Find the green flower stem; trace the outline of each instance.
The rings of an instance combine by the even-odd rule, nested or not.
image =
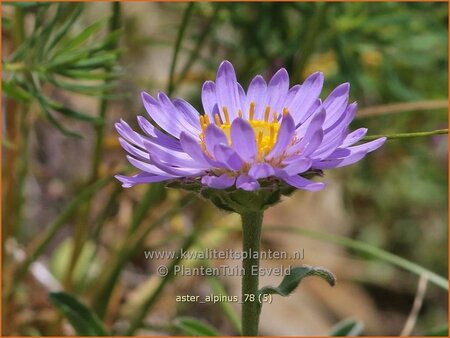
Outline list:
[[[253,273],[259,270],[259,255],[254,253],[259,253],[262,222],[263,218],[263,211],[251,212],[241,214],[242,223],[243,245],[243,252],[246,252],[243,262],[242,293],[242,313],[241,317],[242,325],[242,332],[243,336],[258,336],[258,329],[260,310],[260,305],[257,298],[259,277],[258,273]]]
[[[364,137],[363,140],[373,140],[381,137],[385,137],[388,139],[399,139],[406,138],[423,137],[437,135],[444,134],[448,134],[448,129],[441,129],[437,130],[423,132],[403,133],[390,134],[384,135],[369,135]]]

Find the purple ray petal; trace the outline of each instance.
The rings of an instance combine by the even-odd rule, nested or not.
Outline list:
[[[257,76],[253,78],[248,88],[247,94],[247,98],[249,103],[254,102],[255,106],[254,119],[262,119],[264,114],[265,106],[266,108],[267,96],[266,94],[267,90],[267,85],[264,79],[261,75],[257,75]],[[249,111],[243,111],[243,117],[247,119],[249,118]]]
[[[156,155],[160,162],[164,163],[166,165],[175,166],[183,168],[209,169],[211,166],[207,163],[202,162],[193,160],[191,157],[184,153],[167,151],[167,149],[159,147],[155,144],[150,142],[144,142],[146,148],[149,153],[151,158]]]
[[[301,122],[305,120],[305,115],[310,108],[316,101],[318,99],[321,92],[324,80],[324,75],[320,72],[316,72],[309,76],[303,83],[288,107],[287,107],[290,113],[293,117],[296,125]]]
[[[214,82],[210,81],[206,81],[203,85],[201,93],[201,98],[203,107],[206,114],[210,117],[211,121],[214,121],[214,112],[213,110],[215,105],[217,105],[216,88],[216,86]]]
[[[145,138],[144,141],[150,140],[153,142],[158,143],[160,146],[177,151],[181,151],[182,150],[178,140],[169,135],[165,134],[153,126],[147,119],[142,116],[138,116],[137,119],[140,127],[144,132],[150,136],[149,138]]]
[[[275,145],[266,157],[266,160],[270,160],[278,156],[284,152],[292,140],[295,132],[295,124],[293,119],[289,113],[283,117],[278,134],[278,136]]]
[[[221,176],[203,176],[202,179],[202,184],[209,186],[210,188],[217,189],[224,189],[232,186],[235,182],[235,178],[230,176],[226,174],[222,174]]]
[[[300,174],[306,171],[311,167],[312,161],[312,160],[305,158],[296,158],[298,159],[289,162],[289,164],[282,169],[286,174],[286,176],[292,176],[298,174]]]
[[[359,141],[365,136],[367,132],[367,128],[360,128],[356,130],[347,135],[342,144],[342,147],[346,147],[350,146]]]
[[[241,84],[237,83],[239,95],[240,107],[241,112],[242,116],[245,116],[244,113],[249,111],[249,102],[247,98],[247,96]]]
[[[158,92],[158,100],[162,111],[166,113],[171,120],[173,124],[177,124],[180,130],[188,133],[192,136],[196,137],[201,132],[200,125],[191,125],[185,117],[183,113],[179,112],[178,110],[166,94],[162,92]]]
[[[241,169],[244,163],[240,157],[235,150],[225,144],[221,143],[220,144],[216,144],[212,152],[214,156],[217,161],[224,164],[228,169],[236,171]]]
[[[267,94],[268,100],[267,105],[269,105],[272,112],[275,111],[280,114],[285,106],[284,104],[288,93],[289,87],[289,76],[286,69],[282,68],[276,72],[273,76],[269,82],[267,90]]]
[[[210,167],[214,167],[216,165],[215,161],[212,161],[203,151],[200,146],[195,139],[183,132],[180,136],[180,142],[181,146],[186,153],[193,159],[197,161],[203,165],[210,165]]]
[[[252,165],[248,173],[249,176],[255,179],[266,178],[274,175],[276,173],[275,172],[273,168],[270,164],[266,163],[259,163]]]
[[[255,136],[254,131],[250,124],[246,121],[241,118],[236,118],[231,125],[231,129],[230,133],[232,142],[232,146],[235,151],[240,155],[243,160],[248,162],[254,159],[257,153],[257,148]]]
[[[172,114],[174,112],[166,112],[161,109],[160,103],[156,100],[150,95],[142,91],[141,95],[144,106],[147,112],[152,119],[157,124],[164,130],[173,136],[178,138],[180,134],[183,129],[178,122],[175,121]]]
[[[200,113],[191,105],[186,101],[182,99],[178,98],[173,101],[174,106],[178,109],[179,112],[183,114],[185,119],[192,127],[196,129],[199,134],[201,132],[200,119],[199,121],[200,115]]]
[[[230,118],[231,121],[238,116],[238,111],[240,108],[240,102],[235,71],[232,65],[229,61],[223,61],[220,65],[217,73],[216,82],[216,92],[218,107],[222,113],[223,107],[227,107]]]
[[[146,134],[149,136],[153,137],[157,137],[155,130],[156,128],[144,117],[140,115],[138,115],[137,118],[139,126],[144,132]]]
[[[130,163],[130,164],[144,172],[156,175],[166,176],[170,176],[174,177],[179,175],[174,175],[163,170],[159,168],[152,163],[145,162],[138,160],[133,157],[129,155],[125,156]]]
[[[354,163],[359,161],[367,155],[367,153],[371,152],[377,149],[383,145],[387,138],[383,137],[360,145],[347,148],[350,152],[347,156],[338,159],[334,158],[330,160],[325,160],[318,162],[313,162],[313,167],[319,169],[325,169],[336,168],[346,166]]]
[[[215,146],[220,143],[228,144],[228,140],[224,132],[218,127],[214,124],[209,124],[205,131],[205,144],[207,151],[211,154],[213,154]]]
[[[163,162],[156,153],[151,153],[150,156],[153,165],[159,168],[169,174],[180,177],[190,177],[202,175],[204,174],[204,170],[203,169],[188,167],[175,167],[170,164],[166,163]]]
[[[153,175],[142,172],[132,176],[118,175],[113,176],[117,179],[122,183],[122,187],[127,188],[131,187],[137,184],[148,183],[160,182],[163,181],[173,179],[173,177],[165,176]]]
[[[117,124],[116,122],[115,127],[119,134],[120,135],[126,140],[131,143],[140,147],[143,149],[145,149],[143,142],[148,139],[134,131],[125,121],[121,119]]]
[[[119,142],[124,150],[126,151],[131,155],[141,160],[148,161],[149,161],[150,158],[148,153],[144,151],[143,151],[129,143],[125,140],[123,138],[119,137]]]
[[[288,153],[292,153],[297,152],[301,149],[303,150],[310,142],[314,134],[317,140],[318,131],[322,131],[322,126],[326,116],[326,112],[323,108],[317,109],[317,112],[303,125],[301,126],[305,128],[300,128],[296,130],[296,134],[297,138],[301,137],[303,133],[304,135],[300,141],[289,149]],[[319,133],[323,136],[323,132]]]
[[[253,191],[259,189],[260,186],[258,181],[255,179],[251,177],[244,174],[242,174],[237,178],[236,182],[236,186],[238,189],[242,189],[248,191]]]
[[[325,129],[333,125],[340,117],[345,111],[348,103],[349,93],[350,86],[349,83],[343,83],[334,89],[324,101],[323,104],[324,108],[326,109],[327,115],[324,125],[324,129]]]
[[[282,181],[283,180],[290,185],[295,187],[299,189],[310,191],[317,191],[321,190],[326,186],[325,183],[321,182],[316,182],[309,180],[297,175],[293,175],[295,176],[285,177],[281,177]]]

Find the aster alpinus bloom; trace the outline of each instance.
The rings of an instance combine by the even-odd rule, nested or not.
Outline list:
[[[357,107],[356,103],[348,104],[349,94],[349,83],[340,85],[322,102],[320,96],[324,80],[322,72],[311,74],[302,84],[289,88],[289,78],[286,69],[280,69],[267,84],[259,74],[252,80],[246,93],[237,81],[234,69],[230,62],[224,60],[219,67],[215,83],[207,80],[202,89],[203,115],[182,99],[171,100],[162,92],[155,98],[146,93],[142,94],[143,103],[155,126],[142,116],[138,116],[138,123],[144,134],[137,133],[123,120],[116,124],[122,146],[129,153],[127,157],[130,163],[142,171],[133,176],[116,175],[125,188],[136,184],[166,181],[170,181],[170,185],[199,191],[219,208],[239,213],[242,221],[243,252],[259,252],[263,213],[266,208],[278,202],[281,195],[286,195],[296,189],[316,191],[325,187],[324,183],[310,180],[312,176],[321,175],[322,170],[350,165],[360,160],[368,153],[380,147],[387,139],[381,138],[367,143],[357,144],[366,134],[367,129],[361,128],[349,133],[349,126],[355,115]],[[334,286],[335,276],[324,268],[303,267],[291,269],[278,288],[268,287],[258,290],[258,275],[252,272],[259,267],[259,257],[243,257],[242,294],[242,333],[246,336],[256,336],[262,304],[259,300],[261,295],[274,293],[285,296],[292,292],[303,278],[312,275],[323,278]]]
[[[201,96],[204,114],[200,114],[195,108],[183,99],[170,100],[162,91],[155,98],[143,91],[142,100],[150,117],[165,133],[161,131],[144,117],[138,115],[138,123],[144,134],[137,133],[123,120],[116,124],[122,146],[128,153],[128,161],[141,171],[135,176],[116,175],[125,188],[138,184],[174,180],[186,182],[199,181],[204,186],[215,189],[235,188],[250,191],[259,190],[262,182],[273,182],[311,191],[321,190],[326,184],[305,178],[320,174],[322,170],[350,165],[360,160],[368,153],[377,149],[386,141],[383,137],[370,142],[355,145],[367,132],[367,128],[361,128],[349,133],[349,125],[356,114],[357,103],[349,103],[349,83],[344,83],[335,88],[323,102],[320,98],[324,77],[319,71],[311,75],[302,83],[289,88],[289,75],[283,68],[276,72],[268,83],[259,75],[253,78],[246,93],[237,81],[234,69],[230,62],[224,60],[219,67],[215,83],[209,80],[204,83]]]

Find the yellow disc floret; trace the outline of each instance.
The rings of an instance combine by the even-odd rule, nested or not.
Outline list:
[[[271,108],[267,105],[264,112],[264,120],[254,120],[255,107],[255,103],[252,101],[249,108],[249,117],[248,121],[254,131],[256,143],[258,151],[256,160],[259,161],[263,159],[272,149],[276,142],[280,125],[278,121],[278,115],[276,111],[273,111],[271,117]],[[219,114],[215,114],[213,122],[211,122],[207,114],[200,116],[200,123],[202,130],[200,136],[202,149],[207,153],[204,141],[205,130],[210,123],[213,123],[222,129],[228,140],[228,144],[232,146],[232,143],[230,135],[231,123],[228,110],[225,105],[222,109],[225,122],[220,118]],[[283,116],[288,113],[287,108],[283,108]],[[242,113],[239,109],[238,113],[239,117],[242,117]]]

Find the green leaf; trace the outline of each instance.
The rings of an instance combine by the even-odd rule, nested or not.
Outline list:
[[[105,24],[107,22],[107,18],[106,18],[96,22],[89,26],[85,29],[82,32],[72,39],[68,41],[61,46],[60,51],[64,51],[64,52],[72,49],[78,46],[84,42],[91,36],[101,29]]]
[[[107,52],[96,56],[81,60],[71,66],[70,68],[79,69],[89,69],[101,67],[112,66],[114,62],[116,62],[119,51],[111,51],[111,52]]]
[[[108,334],[100,320],[95,313],[71,295],[63,292],[53,292],[48,294],[49,299],[52,303],[72,325],[78,335],[83,336],[108,336]]]
[[[114,86],[113,84],[105,83],[98,83],[89,85],[87,84],[81,84],[77,82],[68,82],[62,81],[51,76],[44,77],[49,82],[56,86],[65,90],[83,94],[86,95],[90,95],[97,96],[103,93],[108,90],[111,90]]]
[[[286,275],[278,287],[266,286],[259,290],[259,294],[277,294],[283,296],[287,296],[294,291],[302,280],[306,277],[311,276],[315,276],[320,277],[326,281],[327,281],[330,286],[334,286],[336,281],[335,276],[329,271],[323,268],[319,267],[304,266],[302,267],[296,267],[291,269],[289,275]]]
[[[72,51],[65,53],[63,53],[59,55],[53,59],[49,61],[46,67],[49,70],[51,70],[65,65],[74,63],[80,60],[84,60],[89,57],[89,51],[85,50],[79,50],[77,51]]]
[[[359,321],[351,319],[346,319],[337,323],[332,329],[330,333],[330,336],[356,336],[361,335],[362,331],[363,331],[364,327],[363,323]]]
[[[5,93],[9,96],[15,99],[22,101],[29,101],[32,97],[28,92],[21,87],[10,82],[8,82],[4,80],[2,80],[2,88]]]
[[[208,324],[202,322],[194,318],[188,317],[181,317],[177,318],[174,324],[183,334],[191,336],[220,336],[221,334],[214,328]]]
[[[99,72],[86,71],[80,70],[74,70],[60,69],[62,70],[57,70],[56,73],[57,73],[68,78],[76,79],[91,80],[109,80],[117,78],[120,74],[116,72],[117,73],[107,73],[103,71]]]
[[[71,29],[78,18],[82,12],[83,8],[83,6],[77,5],[73,11],[74,12],[70,13],[68,17],[64,18],[63,24],[53,37],[52,37],[44,48],[44,49],[47,53],[53,49],[67,34],[70,29]]]
[[[57,120],[55,118],[50,112],[46,104],[41,98],[37,97],[39,103],[45,116],[46,116],[49,122],[54,126],[63,134],[70,137],[78,138],[82,138],[82,136],[78,133],[67,130],[64,126],[62,126],[60,122]]]
[[[65,106],[58,102],[54,101],[47,97],[43,97],[43,101],[44,100],[46,105],[52,109],[57,111],[66,116],[74,119],[86,121],[95,124],[101,123],[101,120],[97,117],[88,115]]]

